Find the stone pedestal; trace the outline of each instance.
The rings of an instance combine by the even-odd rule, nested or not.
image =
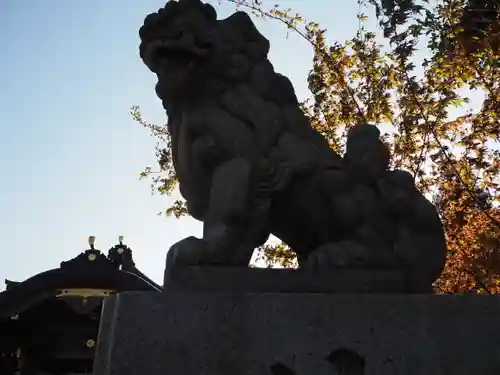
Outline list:
[[[177,291],[168,288],[164,293],[146,292],[128,292],[109,298],[105,304],[103,326],[100,333],[95,364],[95,375],[318,375],[327,374],[362,375],[477,375],[500,374],[500,299],[490,296],[438,296],[434,295],[298,293]]]
[[[198,267],[194,266],[181,268],[169,267],[167,263],[164,279],[164,288],[168,291],[202,292],[259,293],[310,293],[341,294],[376,293],[390,294],[397,293],[432,293],[431,282],[422,281],[407,271],[390,269],[383,270],[355,269],[338,268],[319,272],[312,272],[290,269],[247,268],[215,267]]]

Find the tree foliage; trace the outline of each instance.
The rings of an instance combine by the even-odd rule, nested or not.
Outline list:
[[[304,20],[300,15],[276,5],[268,10],[259,0],[226,0],[240,7],[245,7],[256,16],[269,18],[281,22],[311,45],[314,55],[308,81],[311,98],[302,105],[314,128],[326,137],[335,151],[343,153],[346,131],[359,122],[379,124],[384,132],[383,138],[393,152],[392,166],[413,172],[420,190],[436,203],[444,225],[449,251],[446,267],[435,288],[441,292],[480,292],[495,293],[500,291],[500,216],[498,187],[500,170],[499,136],[500,104],[500,6],[498,0],[451,0],[431,2],[424,0],[359,0],[358,32],[350,40],[328,44],[326,40],[327,31],[316,22]],[[152,177],[152,188],[162,194],[170,195],[177,184],[169,151],[170,143],[166,127],[145,123],[138,108],[134,107],[131,114],[156,137],[159,171],[145,170],[142,177]],[[272,244],[261,249],[260,260],[267,265],[294,266],[294,260],[286,251],[286,244]],[[176,201],[167,212],[178,217],[187,214],[183,201]],[[367,30],[365,13],[374,13],[379,28]],[[483,98],[478,108],[467,109],[471,96]]]

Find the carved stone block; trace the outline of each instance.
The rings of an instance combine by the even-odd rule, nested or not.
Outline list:
[[[244,375],[324,375],[328,374],[371,375],[484,375],[500,373],[500,326],[497,321],[500,311],[500,299],[491,296],[338,294],[310,293],[245,293],[181,292],[169,291],[164,293],[122,293],[109,301],[107,314],[113,318],[104,328],[98,342],[95,375]]]

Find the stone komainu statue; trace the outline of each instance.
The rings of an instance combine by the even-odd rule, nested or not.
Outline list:
[[[312,128],[300,108],[292,84],[286,77],[275,72],[268,58],[269,42],[256,28],[247,13],[237,12],[223,20],[217,20],[214,8],[197,0],[169,1],[163,9],[147,16],[140,30],[140,55],[144,62],[158,77],[156,91],[168,115],[168,126],[172,139],[172,153],[181,193],[186,200],[190,214],[204,223],[203,239],[190,237],[173,246],[169,255],[176,264],[247,266],[254,250],[274,234],[288,244],[297,254],[301,268],[312,269],[343,267],[404,269],[429,283],[438,277],[444,266],[446,251],[443,229],[434,206],[418,192],[411,174],[398,170],[389,171],[389,151],[380,140],[378,128],[371,125],[358,125],[349,131],[346,152],[343,158],[331,150],[326,140]]]

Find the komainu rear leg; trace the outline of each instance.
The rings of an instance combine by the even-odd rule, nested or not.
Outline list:
[[[316,249],[306,258],[301,266],[306,270],[315,271],[332,268],[350,268],[361,267],[369,263],[371,257],[370,250],[366,247],[354,241],[341,241],[335,243],[331,242],[323,244]]]

